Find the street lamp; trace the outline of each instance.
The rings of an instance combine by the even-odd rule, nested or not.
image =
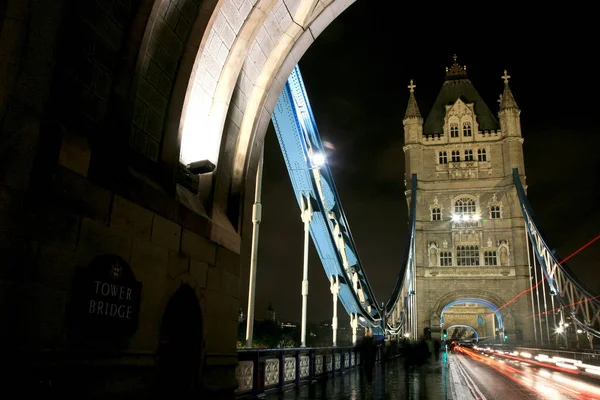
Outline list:
[[[324,165],[326,161],[326,158],[324,154],[319,152],[316,152],[310,156],[311,162],[314,167],[320,167]]]

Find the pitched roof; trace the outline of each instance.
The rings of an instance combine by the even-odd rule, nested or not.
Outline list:
[[[414,93],[415,92],[410,92],[409,99],[407,106],[407,107],[404,118],[405,119],[413,117],[414,118],[422,118],[421,115]]]
[[[496,130],[501,128],[497,119],[487,106],[473,85],[470,80],[462,77],[458,79],[450,79],[447,77],[433,106],[425,122],[423,132],[425,135],[430,134],[443,134],[444,119],[446,111],[446,105],[454,104],[459,97],[464,103],[473,103],[480,130]]]

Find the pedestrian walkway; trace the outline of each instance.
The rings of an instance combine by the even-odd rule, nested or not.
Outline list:
[[[416,399],[443,400],[451,399],[450,381],[448,377],[447,353],[441,353],[439,361],[433,361],[428,368],[410,367],[404,367],[404,360],[400,358],[376,365],[372,385],[367,385],[359,369],[354,369],[326,380],[314,382],[310,385],[306,385],[296,390],[292,390],[281,394],[268,396],[267,399],[308,399],[357,400],[368,399],[379,400]]]

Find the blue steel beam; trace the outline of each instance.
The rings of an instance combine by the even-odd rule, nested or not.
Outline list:
[[[315,162],[315,155],[325,156],[325,153],[298,66],[296,66],[287,81],[273,112],[272,119],[298,204],[302,211],[304,197],[310,199],[314,212],[310,225],[310,233],[328,280],[333,276],[338,278],[340,283],[339,299],[349,314],[357,314],[361,325],[373,329],[374,334],[383,334],[383,321],[384,309],[378,303],[371,288],[365,271],[360,261],[350,228],[341,204],[330,168],[326,162],[321,165]]]

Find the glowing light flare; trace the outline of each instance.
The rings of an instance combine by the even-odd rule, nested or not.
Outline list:
[[[311,158],[311,162],[313,166],[317,167],[321,167],[322,166],[326,163],[326,159],[325,155],[319,152],[312,154],[310,158]]]

